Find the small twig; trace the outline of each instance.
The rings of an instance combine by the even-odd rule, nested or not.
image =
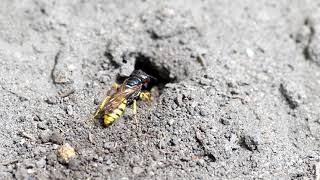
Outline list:
[[[90,133],[88,135],[88,139],[91,143],[95,144],[93,135]]]
[[[65,92],[62,92],[62,93],[58,95],[62,98],[63,98],[68,96],[74,93],[75,93],[75,89],[71,89]]]
[[[206,69],[206,66],[204,58],[202,55],[198,55],[197,58],[196,57],[198,64],[199,62],[201,66],[205,69]]]
[[[2,162],[1,165],[5,166],[11,164],[17,163],[19,160],[17,159],[9,161],[5,162]]]
[[[10,90],[0,85],[0,86],[3,90],[8,92],[13,95],[17,97],[22,101],[26,101],[29,99],[18,94],[17,93]]]
[[[25,132],[20,132],[19,135],[23,137],[27,138],[31,140],[35,140],[35,139],[32,135],[28,134]]]
[[[315,180],[320,180],[320,162],[316,162],[318,163],[314,164],[315,176]]]
[[[58,61],[59,59],[61,54],[61,50],[59,50],[56,55],[55,54],[53,68],[51,70],[51,74],[50,72],[51,76],[51,77],[53,84],[56,84],[56,81],[54,75],[56,69],[57,63],[58,65]]]

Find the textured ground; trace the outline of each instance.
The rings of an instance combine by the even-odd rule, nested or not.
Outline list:
[[[320,2],[312,0],[265,0],[261,1],[247,0],[158,1],[146,0],[141,1],[75,0],[70,1],[56,0],[45,1],[35,0],[2,0],[0,7],[0,179],[78,179],[279,179],[313,179],[320,175]],[[105,128],[91,120],[93,113],[114,81],[131,73],[135,69],[141,69],[160,79],[153,87],[154,100],[151,106],[138,101],[138,123],[134,121],[131,109],[111,127]],[[67,143],[75,149],[76,155],[68,164],[56,156],[59,146]]]

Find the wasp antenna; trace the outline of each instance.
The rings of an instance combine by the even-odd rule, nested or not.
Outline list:
[[[157,78],[151,75],[148,75],[151,80],[157,82],[159,80]]]

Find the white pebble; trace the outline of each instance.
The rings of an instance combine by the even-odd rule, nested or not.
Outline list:
[[[252,58],[255,54],[253,50],[249,48],[247,48],[246,51],[247,56],[250,58]]]

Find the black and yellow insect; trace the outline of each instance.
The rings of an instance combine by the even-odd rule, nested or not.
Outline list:
[[[106,127],[110,125],[122,115],[127,105],[133,103],[133,111],[136,115],[136,99],[140,99],[144,101],[151,101],[151,96],[150,92],[144,91],[143,90],[149,83],[152,77],[144,72],[140,70],[135,70],[121,85],[117,84],[114,84],[111,89],[107,94],[107,96],[101,104],[97,110],[94,116],[95,119],[103,119],[103,123]]]

